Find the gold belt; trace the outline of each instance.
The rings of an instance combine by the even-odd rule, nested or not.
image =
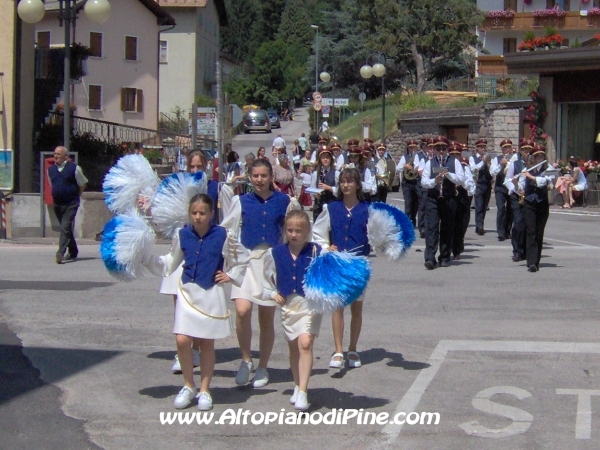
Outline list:
[[[185,294],[182,283],[180,278],[179,283],[179,289],[183,298],[191,308],[192,308],[203,315],[215,319],[223,320],[229,318],[231,314],[231,310],[230,312],[229,309],[227,314],[223,316],[217,316],[209,314],[203,311],[191,303]]]

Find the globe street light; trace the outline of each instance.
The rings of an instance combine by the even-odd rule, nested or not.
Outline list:
[[[63,144],[69,151],[70,143],[70,84],[71,36],[71,26],[75,24],[77,16],[76,4],[76,0],[65,0],[60,2],[59,21],[59,25],[63,27],[63,19],[65,22],[65,43],[64,72],[63,126],[64,134]],[[18,5],[17,11],[20,18],[27,23],[37,23],[44,17],[45,9],[42,0],[21,0]],[[94,23],[102,23],[106,21],[110,14],[110,3],[106,0],[88,0],[85,5],[84,10],[87,18]]]
[[[332,94],[331,117],[331,122],[334,126],[335,97],[335,87],[333,75],[327,72],[328,67],[334,75],[334,71],[333,67],[329,64],[324,67],[323,73],[322,71],[319,76],[322,82],[327,83],[331,80],[332,90]]]
[[[384,143],[385,133],[386,128],[385,125],[385,80],[386,68],[384,64],[379,62],[375,63],[372,67],[368,63],[368,58],[367,61],[360,69],[360,75],[365,79],[369,79],[374,75],[377,77],[382,79],[382,119],[381,138],[381,142]],[[385,56],[381,53],[376,53],[377,59],[385,62]]]

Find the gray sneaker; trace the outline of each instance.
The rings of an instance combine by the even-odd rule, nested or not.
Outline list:
[[[259,367],[256,371],[255,374],[253,381],[253,387],[258,388],[263,387],[267,385],[269,381],[268,373],[267,370]]]
[[[238,386],[246,385],[249,381],[250,377],[250,373],[254,370],[253,363],[252,361],[244,361],[242,360],[239,368],[236,374],[235,381]]]

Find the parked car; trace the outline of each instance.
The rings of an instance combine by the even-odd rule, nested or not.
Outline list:
[[[278,115],[276,111],[268,111],[268,115],[270,120],[271,127],[274,128],[281,128],[280,120]]]
[[[251,131],[262,131],[267,133],[271,133],[271,123],[268,115],[265,110],[251,110],[244,115],[243,119],[243,123],[244,133],[248,133]]]

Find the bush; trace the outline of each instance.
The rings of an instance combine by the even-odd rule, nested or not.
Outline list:
[[[161,150],[155,149],[144,150],[143,154],[149,162],[151,164],[162,164],[163,160],[163,154]]]
[[[422,94],[414,93],[416,94],[411,94],[403,98],[401,109],[406,112],[411,111],[420,110],[434,108],[437,104],[436,100],[432,97],[426,94]]]

